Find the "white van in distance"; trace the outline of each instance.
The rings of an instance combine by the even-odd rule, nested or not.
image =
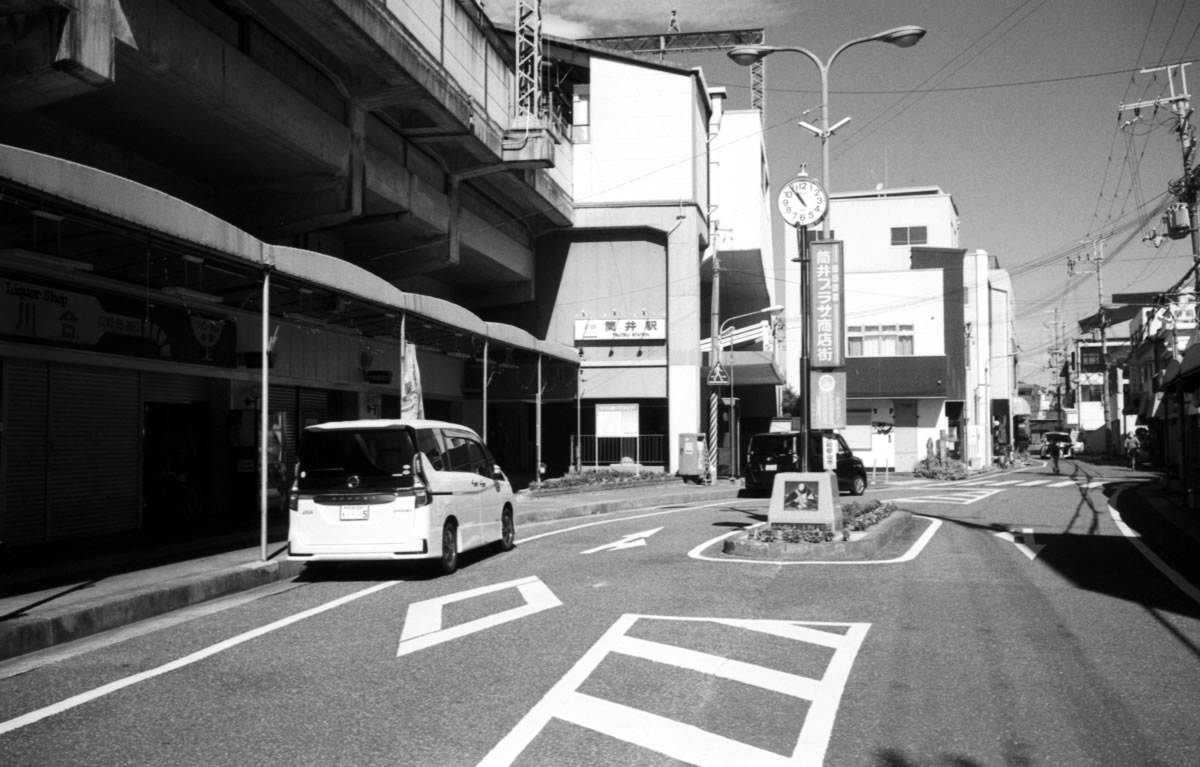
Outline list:
[[[503,552],[513,548],[515,536],[513,488],[477,433],[464,426],[435,420],[360,420],[318,424],[305,429],[300,442],[298,467],[289,499],[288,553],[291,559],[314,562],[437,559],[440,570],[447,575],[457,570],[459,553],[493,543]]]

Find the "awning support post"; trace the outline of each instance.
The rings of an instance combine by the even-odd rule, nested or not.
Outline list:
[[[261,326],[260,393],[260,438],[259,442],[260,494],[260,559],[265,562],[268,558],[268,501],[269,415],[269,312],[270,270],[266,269],[263,274]]]

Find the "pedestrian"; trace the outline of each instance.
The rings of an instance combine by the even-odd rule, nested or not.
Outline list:
[[[1048,453],[1051,459],[1054,474],[1060,474],[1059,464],[1059,460],[1061,452],[1060,443],[1056,440],[1050,440],[1048,447]]]
[[[1124,443],[1125,453],[1129,460],[1131,469],[1136,469],[1137,458],[1137,454],[1140,447],[1140,443],[1137,437],[1134,433],[1130,432],[1126,436]]]

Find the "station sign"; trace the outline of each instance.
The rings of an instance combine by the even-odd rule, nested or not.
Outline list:
[[[666,318],[653,318],[643,317],[623,318],[611,317],[613,318],[575,319],[574,336],[575,341],[635,341],[666,340]]]

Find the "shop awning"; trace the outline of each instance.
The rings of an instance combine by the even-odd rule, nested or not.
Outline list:
[[[772,352],[752,350],[744,351],[724,352],[722,362],[734,386],[767,385],[782,385],[786,383],[785,376],[775,363]],[[701,370],[706,379],[709,368],[705,367]]]
[[[1022,397],[1016,397],[1011,400],[1011,416],[1030,416],[1032,412],[1028,401]]]
[[[1180,365],[1179,373],[1180,379],[1188,379],[1200,376],[1200,342],[1194,340],[1186,351]]]
[[[463,307],[438,298],[402,291],[375,274],[342,259],[316,252],[268,244],[204,210],[143,184],[91,167],[15,147],[0,144],[0,187],[80,211],[84,215],[118,225],[124,229],[135,229],[224,260],[237,269],[225,275],[229,293],[252,291],[261,281],[262,270],[271,268],[276,275],[303,284],[318,286],[376,308],[367,310],[382,321],[385,315],[407,313],[465,335],[578,365],[578,354],[572,346],[540,340],[518,327],[486,322]],[[355,318],[360,327],[365,319],[361,311]],[[244,285],[232,284],[239,278]]]
[[[1161,387],[1163,390],[1173,388],[1180,377],[1180,371],[1181,365],[1179,360],[1172,359],[1168,364],[1164,372]]]

